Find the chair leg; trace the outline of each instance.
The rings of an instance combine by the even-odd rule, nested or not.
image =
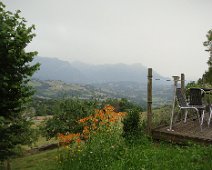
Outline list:
[[[174,102],[171,115],[170,121],[170,125],[169,129],[166,130],[170,131],[175,131],[171,128],[173,127],[173,122],[174,114],[175,102]],[[181,111],[181,108],[180,109]]]
[[[174,112],[173,110],[172,112],[170,121],[170,125],[169,129],[166,130],[170,131],[173,131],[172,127],[173,125]]]
[[[201,124],[201,114],[199,110],[198,109],[194,109],[197,111],[197,117],[200,124]]]
[[[202,132],[202,126],[203,124],[205,111],[203,109],[201,116],[201,121],[200,126]]]
[[[212,107],[210,107],[210,110],[208,122],[208,128],[210,125],[211,118],[212,116]]]
[[[187,120],[188,110],[185,110],[185,115],[184,122],[185,124]]]

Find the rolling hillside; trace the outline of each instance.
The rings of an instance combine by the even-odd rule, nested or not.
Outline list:
[[[75,97],[83,99],[89,99],[93,98],[101,100],[104,100],[108,98],[126,98],[131,101],[136,102],[144,108],[146,107],[147,72],[147,68],[141,64],[134,64],[130,65],[124,64],[115,64],[93,65],[87,64],[80,62],[73,62],[71,63],[54,58],[36,57],[33,62],[35,63],[39,62],[41,65],[41,69],[34,74],[32,83],[37,91],[35,96],[42,98]],[[170,103],[172,94],[172,88],[171,84],[164,81],[153,81],[153,106],[157,107],[158,106]],[[160,79],[168,79],[155,72],[153,72],[155,78]]]
[[[33,79],[31,83],[36,90],[35,96],[33,97],[47,99],[57,98],[76,97],[82,99],[93,99],[104,100],[110,98],[126,98],[131,101],[136,102],[144,108],[146,107],[146,84],[139,83],[133,82],[117,82],[103,83],[84,85],[86,84],[67,83],[60,81],[51,80],[45,81]],[[170,103],[172,95],[171,90],[171,86],[166,85],[161,86],[153,87],[153,106],[155,107],[169,103]]]

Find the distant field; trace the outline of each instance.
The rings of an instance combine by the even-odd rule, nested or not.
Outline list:
[[[95,99],[104,100],[110,98],[125,98],[140,105],[144,110],[146,107],[146,83],[130,82],[119,82],[101,83],[83,84],[69,83],[65,83],[62,81],[46,80],[48,81],[33,80],[29,83],[36,89],[35,97],[46,99],[60,98],[69,97],[75,97],[83,99]],[[171,87],[170,85],[154,85],[153,88],[153,107],[157,107],[171,102],[171,98],[172,94]]]

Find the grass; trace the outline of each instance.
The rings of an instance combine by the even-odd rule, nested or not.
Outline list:
[[[107,170],[109,169],[113,170],[113,169],[117,170],[130,169],[135,170],[139,169],[154,170],[200,170],[198,169],[211,170],[212,168],[212,148],[197,145],[187,146],[180,146],[164,143],[155,143],[145,139],[142,143],[141,138],[140,140],[128,143],[113,143],[112,145],[103,143],[101,145],[96,142],[98,141],[93,141],[94,143],[89,147],[85,149],[85,151],[78,154],[63,161],[61,169],[88,170],[103,169]]]
[[[43,152],[42,152],[32,155],[22,157],[18,158],[12,160],[11,167],[12,165],[12,170],[49,170],[56,169],[58,162],[56,157],[59,155],[60,151],[57,150],[59,149],[53,149],[55,150],[51,150]],[[22,146],[23,150],[29,150],[33,148],[58,142],[55,138],[53,138],[47,141],[45,137],[39,136],[38,141],[35,142],[31,147],[26,145]],[[33,129],[39,127],[42,122],[44,121],[40,120],[37,120],[39,121],[34,121]]]
[[[58,170],[56,169],[79,170],[77,169],[84,170],[102,169],[111,170],[126,170],[130,169],[135,170],[139,169],[148,170],[195,170],[212,170],[212,147],[200,146],[201,145],[181,146],[175,145],[167,143],[156,143],[150,140],[145,137],[132,141],[128,143],[122,139],[117,140],[116,138],[112,139],[107,137],[102,134],[91,141],[83,150],[76,152],[70,157],[70,153],[68,157],[67,151],[59,151],[56,149],[25,157],[12,160],[12,169],[17,170]],[[63,157],[60,155],[65,155],[61,161],[63,161],[58,168],[59,162],[56,157]]]
[[[125,154],[123,163],[124,162],[129,162],[129,164],[125,163],[118,168],[116,169],[123,169],[121,168],[132,169],[139,169],[139,167],[145,169],[163,170],[164,169],[178,170],[203,169],[208,170],[212,168],[212,164],[211,157],[212,157],[211,148],[209,149],[202,146],[197,146],[197,145],[185,147],[186,146],[179,146],[165,143],[161,143],[157,144],[151,142],[146,145],[139,145],[131,147],[128,152],[130,154]]]
[[[170,170],[212,170],[212,146],[207,146],[191,144],[185,146],[162,142],[155,142],[146,136],[143,132],[139,132],[135,135],[127,138],[123,138],[122,133],[122,129],[118,123],[117,126],[113,126],[110,128],[103,129],[91,137],[89,141],[84,142],[80,145],[71,145],[59,151],[57,149],[25,157],[12,160],[12,169],[17,170],[43,170],[61,170],[95,170],[99,169],[104,170]],[[169,113],[165,107],[163,113]],[[159,109],[155,114],[161,113],[161,109]]]
[[[59,153],[58,149],[53,149],[55,150],[47,151],[33,155],[28,156],[14,159],[12,160],[11,165],[12,170],[52,170],[57,169],[57,156]]]

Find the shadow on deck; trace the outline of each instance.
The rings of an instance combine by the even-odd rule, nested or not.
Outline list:
[[[198,120],[189,120],[185,123],[182,122],[184,121],[181,121],[177,123],[174,124],[173,129],[175,131],[170,131],[166,130],[169,129],[169,126],[164,126],[156,128],[152,130],[152,135],[153,139],[162,140],[175,143],[186,143],[190,141],[197,143],[210,144],[212,144],[212,123],[208,128],[206,121],[204,124],[201,132],[200,126]]]

